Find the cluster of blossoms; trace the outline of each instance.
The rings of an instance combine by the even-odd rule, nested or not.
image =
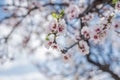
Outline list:
[[[89,26],[83,26],[81,30],[81,35],[85,36],[84,37],[84,38],[85,39],[80,41],[78,46],[81,53],[88,54],[89,52],[89,47],[86,41],[84,40],[90,40],[94,42],[96,44],[104,42],[104,41],[106,38],[108,34],[109,30],[119,31],[118,32],[120,31],[120,20],[115,18],[113,14],[110,15],[104,18],[101,18],[101,23],[99,24],[97,24],[91,27]],[[87,22],[93,19],[93,17],[89,17],[92,15],[89,15],[85,16],[83,19],[82,17],[82,22],[86,24],[89,23]],[[75,38],[77,39],[75,40],[81,39],[80,36]],[[116,5],[119,5],[120,3],[119,1]],[[115,9],[119,10],[119,6]]]
[[[83,26],[83,28],[81,30],[81,35],[85,36],[84,37],[84,42],[83,40],[80,41],[78,46],[80,50],[80,52],[84,54],[88,54],[89,52],[89,47],[86,41],[85,40],[90,40],[94,42],[96,44],[98,44],[104,42],[104,41],[106,38],[108,34],[109,30],[119,31],[120,29],[120,21],[115,19],[114,18],[110,16],[108,19],[102,20],[103,21],[99,24],[94,25],[92,28],[87,26]],[[75,38],[78,39],[78,38],[79,37]],[[80,37],[79,39],[81,39]]]
[[[65,33],[66,28],[66,24],[64,19],[60,19],[60,17],[58,17],[64,14],[63,13],[62,11],[59,16],[57,16],[57,14],[53,14],[53,18],[54,17],[51,22],[50,22],[48,27],[49,31],[50,31],[46,37],[47,43],[45,45],[47,48],[52,47],[50,48],[57,49],[59,50],[59,47],[57,43],[56,38]]]
[[[94,29],[89,28],[91,27],[88,28],[87,26],[83,27],[81,31],[83,36],[84,36],[84,38],[88,40],[89,39],[93,41],[95,42],[93,43],[97,43],[101,42],[101,40],[105,37],[106,33],[106,30],[102,30],[101,26],[102,27],[103,26],[95,25]]]
[[[85,24],[84,25],[83,27],[82,25],[80,31],[76,32],[74,36],[75,36],[75,40],[77,43],[78,47],[80,51],[80,53],[85,54],[89,54],[89,47],[88,43],[89,41],[93,41],[96,44],[100,44],[98,43],[104,42],[104,39],[105,41],[107,34],[108,36],[108,31],[112,29],[112,30],[117,31],[118,31],[119,28],[120,30],[120,21],[115,19],[114,14],[116,13],[113,13],[103,17],[100,17],[100,22],[95,24],[91,26],[90,27],[89,22],[93,20],[94,18],[94,14],[90,13],[88,15],[81,17],[81,23]],[[66,24],[64,19],[60,19],[61,17],[55,15],[57,14],[55,14],[52,16],[56,18],[54,19],[50,22],[49,29],[50,31],[48,35],[47,36],[47,46],[49,47],[53,47],[51,48],[57,49],[59,48],[57,44],[56,39],[59,35],[64,34],[66,29]],[[80,13],[80,10],[78,6],[74,5],[72,5],[68,7],[66,11],[67,17],[68,18],[71,20],[75,18],[79,18],[78,17]],[[65,53],[63,58],[65,59],[63,60],[68,60],[72,57],[70,56],[72,55]],[[117,10],[120,10],[120,1],[118,1],[115,6],[116,11]],[[65,49],[66,50],[59,50],[63,53],[69,51]]]
[[[65,21],[64,19],[58,19],[60,20],[54,19],[50,22],[49,27],[49,29],[51,33],[59,35],[60,34],[64,33],[65,31],[66,26]]]

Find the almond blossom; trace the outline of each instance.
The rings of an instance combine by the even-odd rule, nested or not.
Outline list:
[[[80,43],[79,44],[78,47],[81,53],[84,54],[88,54],[89,52],[89,47],[86,41],[82,40],[78,42]]]
[[[70,62],[73,63],[72,59],[73,57],[71,56],[73,56],[71,51],[66,52],[68,53],[62,54],[63,61],[66,63]]]
[[[96,44],[98,44],[100,42],[100,38],[99,33],[98,35],[95,31],[91,33],[90,38],[91,36],[90,40],[91,40]]]
[[[75,37],[75,41],[79,41],[81,39],[80,34],[77,30],[74,35]]]
[[[90,29],[86,26],[84,26],[81,31],[81,34],[84,35],[85,38],[88,39],[90,38]]]
[[[46,38],[47,38],[46,42],[44,46],[48,49],[49,49],[54,42],[54,35],[52,34],[48,34]]]
[[[58,28],[58,34],[64,34],[66,30],[66,24],[64,19],[60,19],[59,21]]]
[[[82,22],[85,23],[83,22],[88,22],[92,20],[94,18],[93,14],[89,13],[89,14],[83,17],[82,18]]]
[[[119,30],[120,28],[120,21],[115,19],[112,21],[112,25],[111,26],[113,30]]]
[[[56,19],[54,19],[50,22],[49,27],[49,28],[52,33],[56,33],[58,30],[58,23]]]
[[[54,19],[52,19],[52,20],[48,26],[50,30],[47,36],[46,37],[47,42],[46,43],[45,45],[48,49],[50,47],[54,49],[59,50],[59,47],[56,40],[59,36],[65,34],[66,26],[65,20],[63,19],[61,19],[57,18],[59,19],[56,18]],[[57,16],[56,13],[55,15]]]
[[[44,44],[45,48],[49,49],[50,47],[53,43],[52,41],[49,41]]]
[[[96,44],[103,42],[106,38],[108,31],[108,30],[110,26],[111,25],[106,24],[108,25],[99,24],[101,25],[95,25],[93,29],[91,30],[90,39]]]
[[[120,10],[120,1],[118,1],[115,6],[115,9]]]
[[[78,6],[73,4],[70,5],[72,6],[69,6],[66,10],[66,12],[68,19],[72,20],[73,19],[79,16],[80,11]]]
[[[54,44],[51,44],[51,48],[58,50],[59,50],[59,48],[57,44],[56,43],[52,43]]]
[[[93,29],[95,32],[95,33],[99,34],[102,30],[103,29],[103,25],[95,25]]]

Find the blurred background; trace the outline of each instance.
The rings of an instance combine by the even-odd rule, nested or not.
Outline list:
[[[56,13],[58,14],[63,9],[65,13],[63,17],[66,21],[67,27],[67,31],[66,35],[61,36],[58,40],[59,44],[63,47],[67,47],[75,43],[75,32],[79,30],[81,26],[80,23],[81,22],[80,18],[84,16],[89,14],[89,13],[93,14],[94,18],[89,24],[92,26],[96,23],[99,23],[99,18],[100,20],[101,15],[106,15],[110,14],[110,11],[115,9],[114,8],[112,2],[112,0],[0,0],[0,80],[120,80],[120,36],[119,34],[114,32],[115,31],[110,31],[109,34],[105,40],[104,43],[97,45],[90,42],[90,54],[88,55],[82,55],[78,49],[77,46],[72,47],[69,51],[72,57],[68,62],[64,61],[62,54],[58,51],[50,48],[50,49],[45,48],[44,44],[46,43],[45,38],[49,31],[48,30],[49,23],[52,19],[51,13],[55,12]],[[74,5],[78,7],[78,14],[75,15],[81,14],[79,18],[75,18],[71,20],[68,18],[70,17],[67,11],[72,9],[70,5]],[[116,17],[119,21],[119,12]],[[82,14],[84,13],[85,15]]]

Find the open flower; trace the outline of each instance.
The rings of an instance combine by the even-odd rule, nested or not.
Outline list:
[[[65,63],[70,62],[72,62],[72,57],[71,53],[66,53],[62,55],[63,59],[63,60]]]
[[[117,30],[120,29],[120,21],[118,20],[113,20],[112,23],[112,28],[113,30]]]
[[[72,5],[68,7],[66,11],[66,12],[68,19],[72,20],[74,18],[78,17],[80,12],[79,7],[77,5],[71,4]]]
[[[96,44],[100,42],[100,39],[99,34],[98,34],[94,31],[93,31],[90,36],[91,38],[90,39]]]
[[[45,48],[49,49],[50,47],[53,43],[52,41],[49,41],[44,44]]]
[[[93,33],[94,31],[97,35],[98,34],[102,31],[103,26],[102,28],[103,25],[95,25],[93,29]]]
[[[80,41],[78,46],[81,53],[84,54],[88,54],[89,52],[89,47],[86,41],[82,40]]]
[[[120,10],[120,1],[118,1],[115,6],[115,9]]]
[[[57,44],[55,43],[54,42],[51,46],[51,48],[58,50],[59,50],[59,48]]]
[[[87,22],[91,21],[94,17],[93,14],[89,13],[89,14],[83,17],[82,18],[82,22]]]
[[[49,27],[50,31],[53,33],[57,32],[58,28],[58,23],[56,19],[54,19],[50,22]]]
[[[75,34],[75,41],[79,41],[81,39],[79,31],[76,31]]]
[[[44,46],[48,49],[51,47],[54,42],[54,34],[48,34],[46,37],[46,41]]]
[[[86,26],[84,26],[81,31],[81,34],[84,35],[85,38],[88,39],[90,38],[90,29]]]
[[[64,19],[60,19],[59,21],[58,30],[58,34],[64,34],[66,29],[66,24]]]

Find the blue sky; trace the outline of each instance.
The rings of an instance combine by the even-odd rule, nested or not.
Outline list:
[[[9,15],[11,13],[7,13],[3,11],[2,7],[0,7],[0,19],[4,18],[4,17]],[[4,1],[6,0],[0,0],[0,4],[4,4]]]

